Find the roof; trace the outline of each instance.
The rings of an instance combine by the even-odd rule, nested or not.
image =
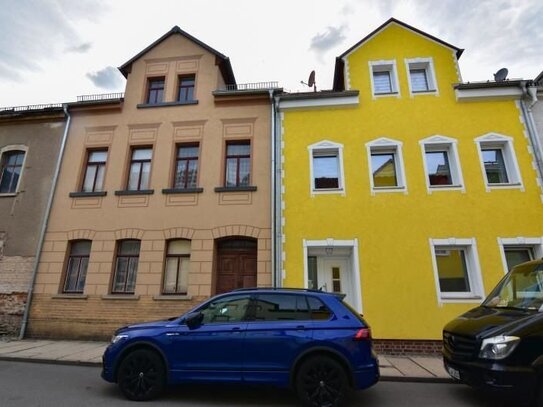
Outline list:
[[[461,89],[459,90],[468,89],[479,89],[490,88],[513,87],[518,87],[525,81],[518,79],[513,80],[495,81],[473,82],[460,83],[453,85],[454,89]]]
[[[0,119],[3,119],[7,118],[12,119],[17,118],[43,116],[57,116],[59,115],[64,116],[64,108],[62,104],[43,104],[41,105],[18,106],[10,107],[0,107]]]
[[[221,73],[224,79],[227,84],[235,84],[236,82],[229,58],[181,29],[181,28],[175,25],[172,29],[140,52],[128,61],[118,68],[125,77],[126,78],[131,71],[132,64],[149,51],[174,34],[179,34],[216,56]]]
[[[300,100],[313,99],[330,98],[334,98],[354,96],[359,96],[359,90],[340,91],[328,90],[323,90],[316,92],[309,92],[289,93],[285,93],[280,96],[281,100]]]
[[[342,90],[345,88],[343,75],[344,65],[343,59],[354,50],[362,45],[369,40],[380,31],[389,25],[394,23],[423,36],[442,45],[451,49],[456,52],[457,58],[460,58],[464,50],[442,40],[425,32],[394,18],[391,18],[384,23],[351,47],[344,52],[338,57],[336,59],[334,74],[333,85],[333,90]]]

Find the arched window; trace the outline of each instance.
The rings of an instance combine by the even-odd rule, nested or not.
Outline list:
[[[24,160],[26,152],[22,150],[11,150],[11,149],[1,153],[0,166],[0,193],[16,193],[23,167]]]

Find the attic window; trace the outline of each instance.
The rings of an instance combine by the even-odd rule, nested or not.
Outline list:
[[[182,75],[184,76],[179,76],[178,81],[178,102],[189,102],[194,100],[195,76],[196,75]]]
[[[147,102],[149,104],[158,104],[163,102],[164,92],[165,80],[164,76],[159,78],[152,78],[148,79],[148,83]]]
[[[375,97],[380,96],[399,96],[398,80],[395,60],[388,61],[369,61],[373,96]]]

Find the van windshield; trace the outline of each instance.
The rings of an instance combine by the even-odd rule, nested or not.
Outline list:
[[[507,308],[527,310],[535,310],[543,313],[543,264],[525,263],[512,269],[493,291],[488,297],[482,305],[487,307],[498,308]]]

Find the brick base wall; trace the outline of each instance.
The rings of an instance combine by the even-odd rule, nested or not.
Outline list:
[[[158,300],[151,296],[141,296],[137,299],[132,300],[124,299],[105,299],[101,296],[91,295],[81,298],[56,298],[50,295],[34,293],[25,337],[38,338],[90,340],[109,340],[116,329],[129,324],[160,320],[178,316],[184,313],[207,298],[203,296],[193,297],[189,300]]]
[[[0,293],[0,336],[15,336],[19,334],[21,324],[24,312],[27,296],[27,292],[19,292],[15,293],[5,294]]]
[[[442,341],[438,340],[400,340],[378,339],[374,339],[373,344],[374,348],[378,354],[401,356],[405,356],[417,354],[432,355],[440,355],[442,348]]]

